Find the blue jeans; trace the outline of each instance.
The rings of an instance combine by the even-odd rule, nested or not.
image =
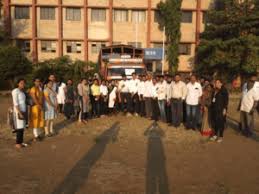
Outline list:
[[[162,121],[166,122],[166,118],[165,107],[165,100],[158,100],[158,104],[160,112],[160,116]]]
[[[186,104],[186,128],[189,129],[195,129],[197,128],[198,118],[198,111],[199,105],[190,105]]]

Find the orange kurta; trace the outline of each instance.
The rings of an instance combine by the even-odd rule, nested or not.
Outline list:
[[[43,103],[43,93],[40,88],[33,87],[30,89],[30,93],[31,97],[33,94],[37,100],[41,105],[37,105],[31,106],[30,115],[30,119],[29,126],[32,128],[43,128],[44,126],[44,120]]]

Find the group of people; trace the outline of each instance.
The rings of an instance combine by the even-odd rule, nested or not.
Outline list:
[[[14,131],[16,134],[16,147],[19,148],[26,146],[23,142],[24,129],[28,127],[32,128],[35,141],[41,140],[44,131],[44,137],[52,137],[55,133],[53,125],[54,121],[58,114],[63,114],[67,120],[78,120],[79,123],[86,124],[89,119],[96,118],[119,113],[128,116],[139,116],[156,121],[160,120],[167,123],[177,128],[183,125],[187,129],[197,130],[201,131],[202,135],[210,136],[212,141],[222,142],[225,126],[228,104],[228,92],[221,79],[212,80],[199,79],[194,75],[183,81],[180,74],[171,75],[137,75],[132,72],[132,78],[128,80],[126,75],[122,75],[122,80],[114,80],[110,81],[97,79],[98,77],[88,79],[83,78],[76,86],[70,78],[66,83],[56,81],[55,75],[50,75],[44,84],[39,78],[34,78],[34,86],[25,93],[25,79],[18,80],[17,86],[12,92],[13,103],[12,116],[13,116],[12,123]],[[243,96],[241,106],[242,119],[245,123],[251,116],[251,111],[256,101],[254,92],[250,92],[255,84],[249,83]],[[249,131],[253,122],[249,119],[249,124],[244,124],[244,130]],[[247,101],[252,104],[252,108],[247,106]]]

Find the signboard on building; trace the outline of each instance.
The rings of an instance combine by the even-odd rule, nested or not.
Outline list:
[[[143,59],[139,58],[120,58],[118,59],[114,58],[110,58],[109,61],[111,63],[142,63],[143,61]]]
[[[162,60],[163,58],[163,49],[161,48],[147,48],[143,50],[145,51],[144,54],[145,52],[144,59],[147,60]]]

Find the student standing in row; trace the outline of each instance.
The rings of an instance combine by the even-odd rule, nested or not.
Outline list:
[[[24,130],[26,127],[26,111],[27,113],[26,104],[26,96],[24,92],[25,84],[25,80],[23,79],[19,79],[17,82],[17,88],[16,88],[12,91],[13,109],[13,115],[14,127],[14,131],[16,134],[16,143],[15,147],[19,149],[20,148],[24,147],[26,144],[23,143],[24,135]]]
[[[106,84],[106,81],[104,80],[102,80],[100,88],[100,112],[102,116],[106,115],[108,112],[107,113],[108,99],[108,88]]]
[[[180,74],[176,74],[175,77],[174,81],[171,83],[171,87],[167,98],[168,101],[171,105],[171,110],[172,114],[171,117],[172,121],[172,125],[175,127],[179,127],[181,123],[183,120],[183,101],[185,100],[187,91],[186,85],[185,83],[181,81],[181,77]]]
[[[130,98],[129,102],[130,110],[131,114],[135,114],[135,116],[138,116],[139,110],[139,103],[138,88],[139,80],[137,78],[136,73],[132,73],[132,78],[129,82],[129,88]]]
[[[152,80],[152,84],[151,88],[149,88],[151,91],[151,104],[152,116],[152,120],[157,121],[158,121],[159,117],[159,113],[158,98],[158,92],[157,94],[158,88],[156,78],[153,78]]]
[[[147,78],[144,85],[145,87],[144,93],[143,97],[144,95],[145,104],[146,118],[147,118],[151,119],[152,115],[152,102],[151,104],[152,98],[152,93],[151,89],[153,86],[152,80],[152,76],[149,74],[148,73]]]
[[[202,95],[202,88],[200,84],[201,83],[198,83],[195,75],[192,75],[191,78],[190,83],[187,84],[187,88],[186,103],[186,128],[196,130],[198,122],[198,118],[199,114],[198,111],[200,111],[199,108],[199,100]]]
[[[99,118],[100,116],[100,88],[99,83],[97,79],[94,79],[93,85],[91,87],[91,93],[93,97],[92,110],[93,108],[93,117],[95,117]]]
[[[44,128],[44,119],[43,96],[43,92],[41,86],[41,81],[39,78],[35,78],[34,81],[34,86],[30,89],[30,93],[29,93],[33,103],[32,104],[30,108],[30,114],[29,125],[33,130],[34,139],[35,141],[39,141],[40,140],[41,130],[42,129]]]
[[[166,114],[165,110],[166,100],[166,82],[164,80],[164,76],[159,76],[159,82],[157,84],[157,89],[158,101],[158,105],[159,107],[161,120],[164,122],[166,122]]]
[[[70,78],[67,82],[67,83],[65,91],[65,100],[64,111],[64,115],[65,115],[67,120],[70,120],[74,114],[75,110],[74,112],[74,104],[76,96],[76,94],[75,90],[73,86],[73,82]]]
[[[77,87],[79,99],[79,103],[80,109],[79,116],[78,120],[80,124],[81,122],[85,124],[87,121],[87,113],[89,113],[90,107],[89,109],[90,100],[90,96],[89,98],[90,93],[90,89],[86,79],[84,77],[80,82]]]
[[[223,83],[222,80],[218,79],[215,81],[214,92],[212,93],[211,110],[211,119],[213,130],[215,131],[215,135],[211,138],[212,141],[216,141],[216,139],[218,143],[222,142],[224,133],[226,117],[228,104],[228,94],[227,90],[223,87]]]
[[[167,75],[166,80],[166,105],[165,109],[166,115],[166,121],[170,126],[171,121],[172,123],[172,118],[171,103],[169,102],[171,102],[170,98],[171,100],[170,94],[171,96],[171,89],[172,77],[169,75]]]
[[[129,81],[128,81],[126,76],[124,73],[122,76],[122,79],[119,83],[118,89],[119,95],[119,101],[121,106],[121,110],[122,112],[126,112],[128,113],[130,112],[129,101],[129,87],[128,85]]]
[[[144,97],[145,85],[146,77],[144,75],[140,75],[139,78],[140,81],[138,85],[138,89],[139,103],[139,112],[140,116],[143,116],[141,117],[145,116],[145,102]]]
[[[54,135],[53,123],[55,118],[56,118],[58,109],[57,97],[57,93],[54,91],[53,90],[53,82],[50,80],[48,80],[46,86],[46,87],[44,90],[44,96],[45,100],[44,104],[45,116],[45,136],[50,137]]]

